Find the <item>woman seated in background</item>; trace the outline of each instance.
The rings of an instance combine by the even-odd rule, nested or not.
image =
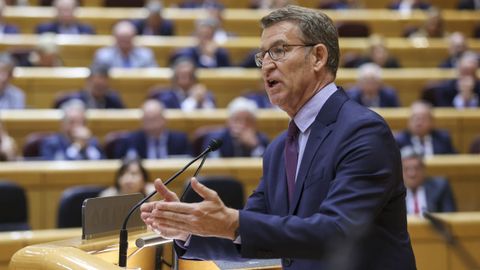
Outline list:
[[[153,183],[149,182],[149,176],[147,170],[144,168],[140,159],[124,159],[121,165],[116,174],[114,186],[106,189],[100,193],[100,197],[120,195],[127,194],[137,193],[141,193],[146,196],[155,190]]]

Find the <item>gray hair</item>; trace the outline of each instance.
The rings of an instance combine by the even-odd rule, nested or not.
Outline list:
[[[339,64],[339,57],[340,53],[338,39],[338,32],[332,20],[324,13],[316,10],[292,5],[287,6],[287,7],[276,9],[261,19],[261,26],[263,30],[277,23],[285,21],[289,21],[297,23],[302,34],[305,44],[324,44],[326,47],[328,52],[327,67],[335,77]]]
[[[254,117],[258,108],[255,102],[244,97],[237,97],[230,102],[227,107],[228,111],[228,113],[230,117],[239,112],[241,112],[245,111],[249,113]]]

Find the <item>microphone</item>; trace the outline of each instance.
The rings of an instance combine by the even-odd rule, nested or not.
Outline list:
[[[119,254],[118,267],[126,267],[127,260],[128,240],[128,236],[127,223],[134,211],[153,196],[157,193],[154,190],[153,192],[140,201],[132,207],[124,220],[120,231],[119,244]],[[202,162],[196,171],[194,175],[195,176],[197,175],[204,162],[206,158],[209,153],[218,150],[222,145],[222,140],[218,139],[214,139],[209,142],[208,147],[201,153],[192,160],[167,180],[163,183],[166,186],[175,179],[181,174],[196,161],[203,158]]]

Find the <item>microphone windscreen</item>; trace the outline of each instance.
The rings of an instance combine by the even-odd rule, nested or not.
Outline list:
[[[209,143],[209,144],[208,148],[209,147],[211,151],[215,151],[219,149],[222,146],[223,142],[221,139],[212,139]]]

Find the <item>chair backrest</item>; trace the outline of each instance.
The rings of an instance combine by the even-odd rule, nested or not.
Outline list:
[[[57,227],[61,228],[82,227],[82,204],[85,199],[97,197],[104,187],[94,186],[77,186],[66,189],[63,193],[60,200],[58,213],[57,220]]]
[[[216,191],[226,206],[237,209],[242,209],[244,204],[244,191],[242,183],[238,180],[230,176],[203,176],[197,178],[202,184],[211,189]],[[199,202],[203,200],[190,186],[183,196],[183,202]]]
[[[24,146],[23,145],[22,151],[23,157],[28,160],[33,160],[42,158],[41,157],[41,152],[40,154],[41,145],[44,139],[53,134],[50,132],[34,132],[27,135]]]
[[[29,230],[28,217],[27,200],[24,189],[15,183],[7,181],[0,181],[0,231]]]
[[[370,35],[370,31],[369,26],[361,22],[343,22],[338,24],[337,23],[337,28],[339,37],[367,37]]]
[[[114,131],[110,132],[105,135],[103,145],[103,149],[107,158],[110,159],[118,159],[123,158],[123,155],[125,155],[127,143],[128,136],[129,132],[124,130],[120,131]]]

